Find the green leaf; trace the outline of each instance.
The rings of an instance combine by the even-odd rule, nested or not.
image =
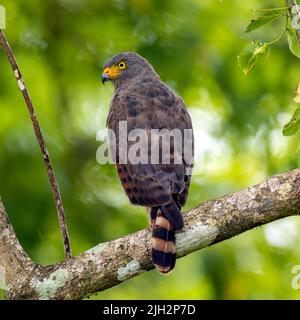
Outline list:
[[[288,30],[287,35],[288,42],[290,51],[297,57],[300,59],[300,47],[294,30]]]
[[[295,134],[300,128],[300,108],[298,108],[294,113],[294,114],[291,120],[284,126],[283,131],[283,135],[286,136],[291,136]]]
[[[272,22],[281,16],[282,16],[283,12],[282,10],[274,10],[266,12],[264,14],[256,19],[251,20],[250,24],[247,27],[246,32],[248,33],[261,27],[268,23]],[[285,12],[285,9],[284,10]]]
[[[255,68],[258,58],[261,57],[263,58],[268,56],[270,50],[268,44],[260,41],[251,41],[253,42],[247,44],[242,50],[240,54],[237,58],[238,58],[238,63],[245,75],[247,75]]]

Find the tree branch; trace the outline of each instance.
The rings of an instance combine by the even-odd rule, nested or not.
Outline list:
[[[300,9],[298,5],[296,0],[285,0],[285,3],[288,8],[288,12],[291,22],[293,18],[293,14],[292,9],[295,8],[295,15],[297,15],[297,19],[300,20]],[[295,32],[298,43],[299,47],[300,45],[300,29],[298,28],[293,28]]]
[[[42,154],[44,162],[46,168],[54,199],[60,225],[64,245],[64,249],[66,258],[71,258],[71,249],[69,237],[66,222],[64,210],[62,200],[60,193],[59,188],[54,172],[44,138],[42,134],[41,130],[34,108],[33,104],[26,86],[12,50],[1,28],[0,29],[0,42],[4,49],[15,76],[18,83],[19,88],[22,93],[30,115],[36,137],[38,141]]]
[[[7,275],[7,287],[5,292],[7,299],[81,299],[89,294],[107,289],[153,268],[150,255],[151,247],[151,232],[149,228],[110,242],[100,244],[78,256],[57,264],[48,266],[37,265],[30,261],[19,244],[8,222],[4,208],[0,204],[0,267],[5,268]],[[208,201],[189,211],[184,214],[185,228],[177,234],[177,256],[181,257],[200,249],[232,237],[260,225],[289,216],[300,214],[300,168],[291,172],[274,176],[262,183],[242,191],[238,192],[213,200]]]
[[[10,224],[3,205],[0,197],[0,283],[6,285],[6,288],[9,289],[12,282],[15,290],[23,291],[23,286],[26,285],[28,277],[31,273],[35,266],[34,264],[26,254],[23,249],[19,243],[13,230]]]

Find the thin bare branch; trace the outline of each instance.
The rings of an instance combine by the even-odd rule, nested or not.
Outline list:
[[[57,181],[54,172],[44,138],[42,134],[41,130],[34,108],[33,104],[19,68],[14,55],[10,46],[4,34],[2,29],[0,29],[0,42],[4,49],[17,81],[19,88],[22,93],[30,115],[36,137],[38,141],[42,154],[43,158],[47,171],[54,199],[59,221],[64,245],[64,249],[66,258],[71,258],[71,249],[69,237],[66,222],[63,204]]]

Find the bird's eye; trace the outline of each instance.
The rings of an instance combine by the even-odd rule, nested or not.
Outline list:
[[[124,70],[127,66],[127,63],[125,61],[121,61],[118,65],[118,66],[120,70]]]

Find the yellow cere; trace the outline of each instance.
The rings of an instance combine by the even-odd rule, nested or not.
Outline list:
[[[116,77],[120,74],[120,70],[118,66],[115,65],[111,67],[106,67],[103,72],[103,73],[108,75],[111,78],[109,79],[114,79]]]

